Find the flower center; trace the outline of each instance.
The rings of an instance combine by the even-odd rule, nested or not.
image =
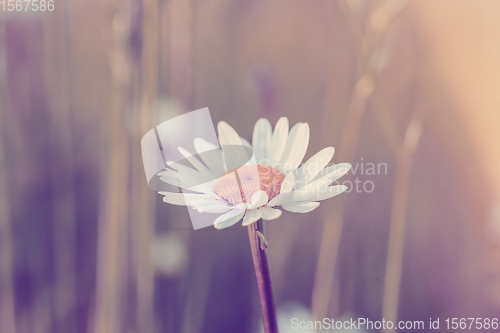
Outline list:
[[[285,177],[278,169],[268,166],[258,164],[256,165],[243,166],[235,170],[227,172],[216,182],[214,191],[217,195],[233,205],[250,202],[254,193],[260,190],[265,191],[268,195],[270,201],[280,193],[281,185]]]

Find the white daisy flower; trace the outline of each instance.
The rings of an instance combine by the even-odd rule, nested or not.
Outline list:
[[[191,165],[167,163],[167,168],[159,173],[163,181],[189,191],[185,193],[159,192],[164,197],[164,201],[171,204],[189,206],[201,213],[221,213],[214,221],[215,228],[220,229],[230,227],[243,219],[242,225],[247,226],[259,220],[273,220],[281,216],[282,209],[295,213],[307,213],[317,208],[321,201],[335,196],[345,191],[347,187],[343,185],[331,185],[350,170],[350,164],[344,163],[327,166],[334,154],[334,147],[324,148],[302,164],[308,146],[310,131],[307,123],[298,123],[289,130],[289,123],[287,117],[281,117],[273,130],[270,122],[263,118],[258,120],[253,131],[252,145],[238,134],[230,125],[222,121],[218,125],[219,141],[221,148],[200,138],[193,140],[198,158],[183,148],[177,148]],[[234,147],[246,147],[254,155],[250,158],[237,153],[243,150],[234,150]]]

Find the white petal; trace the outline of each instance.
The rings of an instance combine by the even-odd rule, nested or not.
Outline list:
[[[344,192],[347,188],[347,186],[343,185],[335,185],[337,186],[332,186],[328,187],[325,191],[314,193],[304,199],[306,201],[319,201],[331,198],[340,194]]]
[[[226,203],[226,202],[213,200],[209,201],[208,200],[206,201],[198,203],[196,206],[193,206],[193,210],[194,209],[201,213],[224,213],[234,208],[230,206]]]
[[[217,200],[221,200],[221,198],[213,191],[215,184],[217,181],[217,179],[210,182],[195,186],[189,187],[183,187],[187,190],[195,192],[202,193],[211,198]]]
[[[267,153],[270,146],[272,132],[272,128],[270,123],[266,118],[261,118],[255,124],[253,132],[252,141],[254,153],[257,163],[266,163],[268,159]]]
[[[192,207],[196,210],[201,213],[216,213],[220,214],[221,213],[225,213],[231,210],[233,208],[228,206],[224,207],[219,207],[201,206],[195,206],[197,207]]]
[[[261,216],[262,219],[265,220],[273,220],[278,218],[281,216],[282,212],[280,209],[276,209],[266,206],[260,208]]]
[[[278,164],[282,157],[287,142],[289,126],[288,119],[285,117],[283,117],[278,120],[271,138],[270,149],[269,147],[267,158],[269,161],[271,166]]]
[[[190,187],[198,185],[203,184],[214,179],[208,174],[201,173],[197,170],[185,165],[180,163],[176,163],[173,167],[175,169],[173,173],[180,181],[180,182],[188,187]]]
[[[186,205],[192,206],[201,201],[208,200],[206,199],[212,200],[204,194],[185,193],[163,192],[157,192],[161,195],[164,195],[163,201],[175,205],[187,206]]]
[[[221,146],[228,145],[241,145],[243,144],[239,135],[238,134],[230,125],[223,121],[218,122],[219,144],[220,142]]]
[[[252,142],[254,154],[256,159],[256,162],[260,164],[268,164],[268,156],[267,156],[270,145],[272,132],[272,128],[270,122],[264,118],[260,118],[256,123],[254,127],[252,138]]]
[[[332,147],[328,147],[323,149],[314,155],[305,162],[295,173],[297,176],[296,180],[297,184],[297,189],[308,184],[323,170],[333,157],[335,149]]]
[[[281,207],[283,207],[286,210],[293,213],[306,213],[311,211],[317,208],[320,204],[319,202],[307,202],[293,203],[291,202]]]
[[[287,203],[292,199],[293,195],[293,191],[291,192],[287,192],[281,193],[279,194],[268,202],[267,206],[272,207],[279,206],[283,205]]]
[[[173,170],[165,170],[158,173],[161,175],[160,180],[168,184],[188,190],[194,192],[203,193],[210,197],[215,199],[219,199],[218,195],[213,192],[213,188],[217,180],[217,179],[202,184],[196,185],[192,185],[197,183],[195,180],[186,175],[183,175]]]
[[[178,178],[174,175],[168,174],[170,175],[165,174],[160,176],[160,180],[166,183],[177,187],[181,187],[185,188],[184,184],[182,184]]]
[[[321,174],[316,177],[312,182],[307,185],[300,188],[294,191],[294,195],[292,201],[296,202],[301,201],[309,201],[312,196],[326,191],[330,184],[339,178],[346,173],[349,169],[350,165],[344,162],[343,166],[338,167],[337,165],[325,169],[334,170],[322,176]]]
[[[252,204],[249,209],[253,209],[258,208],[266,204],[267,203],[269,198],[267,193],[264,191],[256,191],[253,195],[251,200]]]
[[[285,178],[281,186],[280,192],[277,196],[270,200],[268,204],[267,205],[271,207],[275,206],[279,206],[284,204],[288,202],[292,199],[293,195],[293,191],[295,183],[295,177],[293,173],[289,173]]]
[[[252,152],[250,148],[246,148],[242,145],[238,146],[231,145],[233,146],[223,146],[223,152],[224,150],[223,159],[226,172],[227,171],[231,171],[239,168],[244,165],[256,164],[253,155],[248,154]]]
[[[230,169],[234,169],[245,164],[248,160],[248,154],[243,150],[234,149],[238,146],[243,147],[243,142],[238,134],[230,125],[223,121],[218,123],[219,142],[221,145],[223,152],[223,159],[224,167],[225,171],[229,171]]]
[[[244,210],[250,209],[251,204],[246,202],[244,203],[240,203],[234,206],[235,209]]]
[[[287,141],[281,159],[279,163],[281,165],[286,162],[287,157],[289,156],[292,148],[292,143],[296,137],[299,131],[299,130],[304,123],[300,122],[298,122],[291,128],[288,134]]]
[[[202,138],[198,137],[194,139],[194,145],[195,149],[198,154],[209,151],[217,149],[220,149],[216,144],[208,142]]]
[[[172,176],[172,174],[174,171],[170,169],[165,168],[165,169],[162,170],[157,173],[158,176]]]
[[[208,168],[218,175],[222,175],[224,172],[224,168],[222,156],[222,151],[219,147],[214,144],[208,142],[201,138],[194,138],[194,146],[198,155]]]
[[[316,180],[305,186],[301,188],[294,191],[293,192],[293,197],[291,201],[295,202],[302,201],[311,201],[307,199],[315,194],[320,193],[327,190],[327,189],[329,185],[328,179],[323,179],[321,180]]]
[[[284,171],[295,171],[302,161],[307,151],[309,140],[310,132],[309,127],[310,126],[306,123],[294,126],[294,127],[290,133],[287,141],[287,145],[281,159],[281,169]]]
[[[192,164],[194,168],[198,170],[201,173],[205,174],[210,175],[210,178],[217,178],[217,175],[213,172],[206,166],[200,160],[194,156],[188,151],[182,147],[178,147],[179,152]]]
[[[247,226],[257,221],[261,218],[261,214],[260,210],[256,209],[251,209],[253,210],[248,210],[245,215],[243,221],[242,226]]]
[[[249,141],[242,137],[240,137],[240,139],[243,145],[248,147],[251,148],[252,148],[252,146],[249,142]]]
[[[192,208],[205,207],[218,207],[224,205],[225,201],[218,200],[211,198],[207,197],[198,199],[191,197],[189,197],[190,193],[183,193],[185,197],[186,205],[194,207]],[[188,197],[186,200],[186,195],[188,195]]]
[[[329,181],[329,184],[337,180],[347,173],[350,170],[351,166],[349,163],[340,163],[328,167],[322,170],[314,180],[315,181],[321,180],[325,180]]]
[[[295,184],[295,175],[292,173],[288,173],[282,183],[281,187],[280,192],[281,193],[291,192],[294,188]]]
[[[231,226],[235,224],[240,221],[243,216],[245,211],[234,209],[218,217],[214,222],[214,227],[217,229],[223,229]]]

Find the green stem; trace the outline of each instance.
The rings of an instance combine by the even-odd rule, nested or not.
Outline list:
[[[264,236],[263,220],[260,220],[248,226],[249,238],[252,256],[256,277],[263,319],[263,324],[265,333],[278,333],[278,328],[275,308],[272,290],[270,273],[266,251],[267,247]]]

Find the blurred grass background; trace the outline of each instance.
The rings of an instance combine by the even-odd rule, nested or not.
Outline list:
[[[318,210],[306,215],[286,213],[278,220],[267,223],[270,262],[277,304],[285,333],[291,317],[317,318],[345,316],[427,321],[431,317],[494,317],[500,309],[500,150],[500,93],[499,2],[491,1],[318,0],[314,1],[74,0],[56,2],[54,13],[0,13],[0,333],[91,332],[107,333],[150,332],[259,332],[260,313],[246,230],[237,226],[221,232],[208,228],[193,232],[186,208],[163,205],[160,196],[148,189],[141,161],[139,140],[152,126],[184,112],[208,106],[215,122],[225,120],[249,140],[255,121],[263,116],[275,123],[280,116],[311,124],[311,143],[306,159],[325,146],[336,146],[335,162],[387,164],[387,175],[351,174],[350,180],[373,181],[373,193],[349,193],[322,204]]]

